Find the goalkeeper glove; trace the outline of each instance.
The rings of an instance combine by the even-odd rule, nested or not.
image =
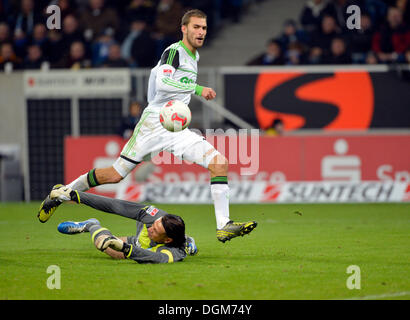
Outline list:
[[[129,254],[131,250],[132,252],[132,245],[128,244],[124,242],[120,239],[112,235],[101,235],[98,240],[97,238],[96,244],[97,248],[101,251],[105,251],[108,247],[117,251],[123,252],[126,258]]]
[[[191,237],[186,235],[185,250],[185,251],[187,254],[192,256],[197,254],[198,253],[198,249],[195,243],[194,238]]]

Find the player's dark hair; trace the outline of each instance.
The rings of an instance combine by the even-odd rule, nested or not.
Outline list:
[[[182,218],[176,215],[171,214],[167,214],[162,217],[162,223],[166,233],[168,237],[174,240],[170,243],[167,245],[174,247],[181,247],[184,245],[185,241],[185,224]]]
[[[198,9],[191,9],[184,14],[181,20],[181,26],[190,24],[189,23],[191,17],[195,17],[207,19],[207,15],[202,11]]]

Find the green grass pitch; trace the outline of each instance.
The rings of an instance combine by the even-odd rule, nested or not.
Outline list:
[[[129,260],[114,260],[95,249],[91,242],[89,234],[65,235],[57,233],[57,224],[66,220],[79,221],[94,217],[118,236],[135,234],[135,223],[131,220],[94,210],[89,207],[67,203],[60,207],[46,224],[39,223],[36,216],[39,203],[0,203],[0,232],[1,236],[0,257],[0,299],[113,299],[162,300],[181,299],[232,300],[314,299],[378,298],[391,299],[410,299],[410,204],[311,204],[289,205],[231,205],[231,218],[238,220],[254,219],[260,224],[250,235],[222,244],[216,240],[215,220],[212,205],[158,205],[161,209],[183,216],[187,226],[187,233],[195,237],[200,253],[179,263],[158,265],[141,265]],[[349,276],[347,269],[351,264],[360,267],[361,289],[347,289],[346,282]],[[61,271],[61,288],[52,290],[47,288],[47,279],[52,275],[46,272],[50,265],[57,265]]]

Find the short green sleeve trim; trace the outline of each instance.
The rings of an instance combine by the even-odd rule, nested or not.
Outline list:
[[[199,96],[201,96],[203,91],[204,87],[199,85],[196,85],[195,90],[195,94]]]

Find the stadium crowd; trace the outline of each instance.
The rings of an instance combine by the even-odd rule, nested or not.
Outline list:
[[[248,61],[247,65],[280,65],[355,64],[371,64],[410,63],[410,0],[307,0],[298,21],[290,19],[285,22],[280,34],[269,37],[264,52]],[[349,29],[346,22],[352,13],[346,9],[351,5],[357,5],[360,9],[360,29]]]
[[[208,16],[208,42],[215,35],[223,19],[230,19],[234,22],[240,22],[242,10],[251,2],[264,0],[120,0],[1,0],[0,5],[0,70],[4,70],[6,66],[17,69],[114,67],[153,67],[166,46],[180,39],[179,23],[184,11],[194,7],[203,10]],[[268,38],[265,50],[259,55],[250,59],[247,65],[349,64],[410,63],[410,0],[307,0],[298,21],[289,19],[284,24],[280,33]],[[51,5],[57,5],[61,10],[61,29],[48,29],[46,23],[48,16],[46,8]],[[346,8],[353,4],[361,8],[360,29],[348,29],[346,22],[349,16]]]
[[[112,0],[3,0],[0,3],[0,71],[7,67],[15,69],[62,68],[119,67],[151,67],[155,65],[164,49],[170,44],[180,39],[180,20],[184,12],[191,7],[203,10],[208,16],[208,38],[212,38],[222,20],[229,19],[235,22],[239,22],[244,7],[254,0],[124,0],[118,1]],[[46,7],[57,4],[61,11],[61,29],[47,29],[47,20],[51,14],[47,14]]]

